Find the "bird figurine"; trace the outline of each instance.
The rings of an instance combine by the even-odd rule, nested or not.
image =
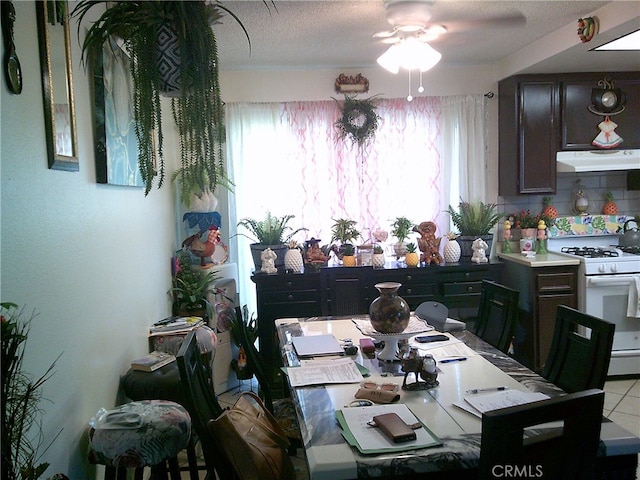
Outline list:
[[[182,247],[185,247],[189,249],[193,255],[200,258],[200,266],[205,267],[206,265],[205,258],[210,257],[214,253],[216,245],[220,240],[220,233],[218,228],[214,226],[210,226],[208,232],[207,238],[204,242],[200,239],[204,232],[199,232],[185,239],[182,243]]]

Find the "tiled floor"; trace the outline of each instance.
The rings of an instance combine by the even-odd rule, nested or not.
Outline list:
[[[605,384],[605,392],[604,415],[635,435],[640,436],[640,380],[636,379],[629,380],[620,380],[610,381]],[[306,466],[303,452],[298,449],[298,456],[293,459],[297,470],[300,474],[297,480],[305,480],[309,477],[306,473]],[[220,395],[219,399],[223,406],[232,405],[237,397],[237,390],[234,390]],[[189,480],[188,473],[184,472],[182,475],[183,480]],[[637,478],[640,478],[640,465],[637,472]],[[242,389],[247,389],[249,385],[245,384]],[[258,388],[254,386],[254,392]],[[205,478],[203,473],[201,479]]]

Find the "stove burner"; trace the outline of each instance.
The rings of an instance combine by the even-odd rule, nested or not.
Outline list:
[[[561,252],[566,253],[588,258],[618,257],[619,255],[617,251],[594,247],[562,247]]]
[[[640,246],[615,246],[615,248],[617,248],[622,251],[622,252],[631,254],[640,255]]]

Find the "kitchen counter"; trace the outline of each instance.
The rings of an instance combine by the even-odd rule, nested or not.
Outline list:
[[[526,257],[519,253],[511,253],[507,254],[503,253],[497,253],[498,257],[502,260],[516,263],[534,268],[537,267],[562,266],[579,265],[580,261],[579,257],[574,258],[567,256],[553,253],[539,254],[533,257]]]

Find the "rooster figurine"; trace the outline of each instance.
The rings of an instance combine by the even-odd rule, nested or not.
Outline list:
[[[199,232],[185,239],[182,243],[182,247],[188,248],[195,256],[200,258],[200,267],[206,267],[205,258],[212,256],[215,250],[216,244],[220,242],[220,232],[218,228],[214,226],[210,226],[208,232],[207,238],[204,242],[200,239],[204,232]]]

